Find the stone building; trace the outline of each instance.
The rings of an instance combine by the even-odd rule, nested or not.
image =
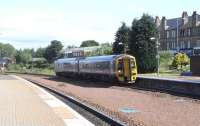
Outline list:
[[[183,12],[181,17],[177,18],[170,19],[166,19],[164,16],[160,21],[159,17],[156,17],[155,22],[159,32],[159,38],[160,46],[161,50],[176,50],[189,48],[200,47],[200,16],[195,10],[192,15],[193,16],[188,16],[187,12]],[[178,38],[177,36],[178,34]]]

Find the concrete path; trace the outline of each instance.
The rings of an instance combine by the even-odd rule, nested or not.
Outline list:
[[[0,75],[0,126],[90,126],[94,125],[92,124],[87,120],[72,109],[61,101],[37,86],[23,79],[16,76],[2,75]]]

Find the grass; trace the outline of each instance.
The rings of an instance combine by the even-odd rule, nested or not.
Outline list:
[[[38,68],[32,67],[34,68],[28,68],[23,65],[17,64],[13,64],[7,67],[9,68],[5,71],[9,73],[10,72],[23,73],[38,74],[51,75],[55,75],[54,69],[49,67],[47,68]]]

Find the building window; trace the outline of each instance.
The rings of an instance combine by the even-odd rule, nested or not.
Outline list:
[[[183,30],[180,30],[180,36],[182,37]]]
[[[200,26],[198,29],[198,35],[200,35]]]
[[[169,31],[167,31],[167,38],[169,38]]]
[[[187,32],[184,28],[183,32],[183,36],[187,36]]]
[[[180,46],[181,48],[185,48],[185,44],[183,40],[181,43],[180,41]]]
[[[187,44],[187,48],[190,48],[191,47],[190,43],[190,39]]]
[[[176,44],[174,40],[173,42],[174,46],[174,50],[176,48]]]
[[[167,50],[169,50],[169,42],[167,42]]]
[[[176,33],[173,29],[172,33],[172,37],[175,38],[176,37]]]
[[[191,34],[191,29],[189,27],[188,32],[188,36],[192,35]]]
[[[196,47],[200,47],[200,40],[198,40],[196,45],[198,46]]]

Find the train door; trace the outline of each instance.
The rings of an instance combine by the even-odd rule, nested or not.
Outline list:
[[[124,66],[123,59],[121,58],[119,59],[117,59],[116,66],[116,71],[117,79],[122,82],[124,81]]]
[[[124,65],[124,81],[127,82],[127,81],[131,81],[131,71],[130,62],[130,58],[129,57],[125,57],[123,58],[124,62],[123,61]]]
[[[123,57],[119,59],[118,58],[117,67],[117,76],[119,81],[124,82],[133,82],[135,81],[137,72],[136,67],[135,60],[129,57],[125,56]]]

